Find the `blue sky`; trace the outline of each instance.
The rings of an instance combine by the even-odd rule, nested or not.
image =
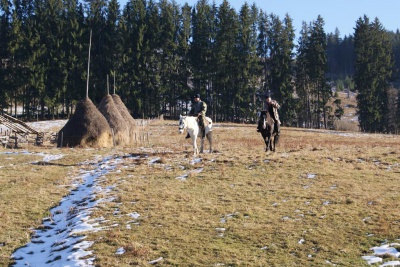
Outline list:
[[[324,20],[325,24],[324,28],[326,33],[333,33],[338,27],[341,36],[353,34],[357,19],[366,15],[372,20],[377,17],[385,29],[395,31],[400,28],[400,0],[306,0],[257,0],[259,1],[246,1],[249,5],[255,4],[266,13],[273,13],[277,15],[282,19],[287,12],[293,20],[293,24],[296,32],[296,39],[298,38],[303,20],[308,23],[315,20],[320,14]],[[240,7],[246,2],[245,0],[228,0],[232,7],[239,11]],[[198,0],[175,0],[178,4],[182,5],[187,2],[189,5],[194,6]],[[126,4],[128,0],[120,0],[121,9]],[[218,7],[223,0],[214,0]],[[209,0],[210,5],[213,1]]]

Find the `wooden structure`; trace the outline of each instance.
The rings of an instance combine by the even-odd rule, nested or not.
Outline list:
[[[3,125],[11,130],[10,134],[6,136],[1,136],[0,140],[2,144],[3,144],[5,148],[10,141],[10,139],[15,139],[14,142],[14,147],[17,147],[18,143],[18,139],[17,135],[19,135],[24,138],[28,138],[26,137],[30,134],[32,134],[36,135],[36,144],[39,145],[43,143],[44,135],[44,133],[39,132],[30,127],[25,123],[13,117],[6,114],[0,114],[0,124],[4,124]],[[11,136],[11,132],[14,133],[14,136]]]

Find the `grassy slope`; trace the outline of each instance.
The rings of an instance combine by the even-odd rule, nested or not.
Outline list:
[[[117,168],[122,171],[107,175],[107,184],[119,186],[112,193],[117,201],[110,203],[104,203],[94,216],[104,216],[111,224],[120,224],[107,231],[89,234],[89,239],[96,241],[94,247],[98,266],[146,266],[148,261],[163,257],[162,266],[213,266],[217,264],[228,266],[324,266],[328,261],[341,266],[367,266],[360,256],[372,254],[369,248],[378,245],[386,239],[394,240],[400,236],[398,211],[399,195],[400,136],[366,135],[356,133],[328,134],[324,131],[309,131],[305,129],[283,128],[281,142],[277,152],[265,154],[263,141],[253,126],[225,124],[215,128],[214,135],[216,153],[202,155],[202,162],[191,164],[192,148],[183,135],[178,135],[176,122],[165,121],[154,123],[149,127],[151,152],[144,152],[138,148],[120,149],[111,151],[65,150],[49,149],[46,153],[66,153],[65,158],[58,160],[59,165],[35,166],[24,164],[32,160],[29,156],[14,156],[0,155],[0,185],[1,190],[0,203],[1,216],[0,243],[5,242],[1,249],[0,266],[6,266],[13,249],[28,241],[29,227],[39,225],[42,217],[48,216],[47,210],[66,193],[66,188],[58,185],[66,184],[80,167],[75,164],[98,154],[113,154],[120,156],[132,153],[145,154],[150,158],[161,157],[156,164],[149,165],[147,159],[139,160],[127,159]],[[127,229],[128,213],[138,212],[140,225],[131,225],[132,229]],[[122,255],[114,254],[119,247],[123,247],[128,251]],[[179,181],[176,177],[189,173],[188,181]],[[222,237],[216,228],[226,228]],[[120,209],[120,216],[113,216],[116,208]],[[203,167],[201,173],[189,172]],[[310,178],[308,174],[316,174],[315,178]],[[42,175],[46,171],[51,175]]]

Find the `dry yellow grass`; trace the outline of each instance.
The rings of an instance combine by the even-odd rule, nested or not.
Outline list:
[[[50,207],[59,201],[66,189],[57,185],[68,183],[70,174],[83,167],[75,164],[101,154],[125,159],[116,168],[120,171],[107,174],[102,186],[117,185],[111,193],[115,200],[101,205],[91,216],[105,218],[108,226],[115,225],[107,230],[88,234],[88,240],[93,240],[97,266],[148,266],[150,261],[163,257],[160,266],[324,266],[334,264],[338,266],[368,266],[361,256],[371,254],[370,248],[386,240],[394,240],[400,237],[398,210],[400,161],[400,136],[336,132],[288,128],[283,128],[279,147],[275,153],[264,153],[264,144],[254,125],[216,124],[213,132],[215,153],[201,155],[201,162],[193,161],[191,143],[179,134],[176,121],[159,121],[149,126],[149,144],[147,148],[129,148],[110,150],[50,150],[45,153],[63,153],[65,157],[55,162],[59,165],[34,166],[16,163],[30,162],[32,156],[20,155],[11,160],[14,165],[0,169],[1,207],[2,223],[8,224],[8,230],[0,229],[0,243],[3,242],[0,265],[7,266],[12,250],[28,241],[29,227],[37,226]],[[30,196],[40,193],[42,202],[25,196],[27,191]],[[141,216],[135,221],[127,215],[134,211]],[[127,251],[122,255],[116,255],[116,250],[122,246]],[[0,163],[9,156],[0,153]],[[54,172],[54,175],[39,175],[45,171]],[[176,178],[187,174],[185,182]],[[13,219],[21,224],[12,228]],[[42,184],[51,185],[42,190]],[[17,190],[22,184],[26,190]],[[21,173],[26,173],[21,180]]]

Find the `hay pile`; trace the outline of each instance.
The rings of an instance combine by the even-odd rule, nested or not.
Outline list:
[[[125,120],[120,113],[115,104],[112,96],[108,94],[108,95],[104,97],[100,103],[98,108],[100,112],[106,119],[110,127],[114,133],[114,137],[115,145],[126,145],[130,143],[130,138],[129,127]]]
[[[113,145],[111,130],[109,125],[106,119],[99,111],[90,99],[87,98],[78,102],[76,108],[75,112],[63,128],[59,131],[57,143],[57,147],[73,147],[77,146],[84,147],[112,147]]]
[[[117,94],[112,94],[112,98],[116,107],[125,121],[125,122],[128,126],[129,130],[129,134],[131,142],[131,143],[138,142],[139,140],[139,130],[135,120],[130,114],[127,108],[120,98]]]

